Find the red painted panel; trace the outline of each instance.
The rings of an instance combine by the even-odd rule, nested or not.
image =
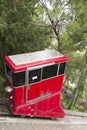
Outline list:
[[[30,116],[32,117],[33,116],[37,117],[52,118],[57,118],[61,117],[61,118],[65,116],[65,114],[61,106],[60,101],[60,94],[56,94],[52,95],[44,99],[36,101],[35,102],[26,104],[19,107],[15,109],[13,107],[12,112],[13,113],[17,115],[21,115]]]
[[[60,75],[62,76],[57,76],[53,78],[49,79],[43,80],[41,86],[41,93],[46,94],[47,93],[51,93],[52,94],[53,93],[60,92],[62,88],[62,86],[64,75]]]
[[[9,80],[6,78],[6,86],[9,86],[13,88],[13,91],[11,92],[6,92],[6,99],[9,106],[12,107],[13,105],[14,108],[19,106],[25,103],[26,101],[26,86],[18,87],[17,88],[13,87],[12,86]]]
[[[21,86],[23,87],[14,88],[14,93],[13,94],[14,96],[13,101],[14,107],[17,107],[25,103],[26,103],[26,86]]]
[[[41,96],[51,93],[52,94],[53,93],[60,92],[62,88],[62,84],[64,76],[64,75],[60,76],[57,76],[57,77],[45,80],[44,80],[41,82],[40,82],[33,84],[29,85],[28,91],[27,96],[28,94],[28,100],[32,100]]]
[[[65,115],[65,114],[61,106],[60,99],[60,94],[56,94],[52,95],[49,97],[36,103],[37,109],[36,111],[36,115],[34,116],[40,117],[53,118],[64,117]]]
[[[40,82],[33,84],[29,85],[28,91],[27,95],[28,93],[28,100],[32,100],[39,97],[41,93],[40,90],[41,92],[41,82]]]

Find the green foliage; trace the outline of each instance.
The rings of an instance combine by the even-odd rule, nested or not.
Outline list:
[[[78,75],[80,74],[80,69],[82,66],[84,62],[84,55],[81,55],[80,52],[76,52],[74,51],[72,52],[68,54],[67,53],[68,60],[66,74],[67,80],[72,82],[73,83],[77,83],[78,79]]]
[[[0,76],[0,89],[3,89],[4,83],[4,78]]]
[[[35,9],[36,0],[20,0],[16,3],[15,1],[9,0],[0,0],[0,88],[4,88],[4,61],[3,59],[5,55],[9,55],[13,54],[22,53],[24,52],[25,53],[27,52],[41,50],[46,48],[49,47],[50,44],[49,44],[51,40],[48,36],[50,33],[50,29],[46,27],[42,26],[37,26],[34,24],[32,24],[35,16]]]
[[[17,4],[13,3],[12,2],[11,0],[7,1],[8,0],[2,1],[4,0],[0,1],[0,35],[0,63],[1,61],[0,68],[3,70],[2,68],[3,64],[3,56],[6,55],[21,53],[26,52],[40,50],[48,47],[49,46],[50,38],[48,41],[48,34],[50,33],[50,29],[46,28],[48,27],[43,27],[37,26],[32,24],[34,15],[35,7],[36,0],[31,0],[27,1],[23,0],[18,2]],[[3,71],[1,72],[3,73]]]
[[[83,67],[86,62],[86,58],[84,54],[85,54],[87,45],[87,21],[86,23],[87,17],[87,10],[86,5],[87,7],[87,2],[81,1],[83,0],[77,1],[75,0],[71,1],[73,0],[69,1],[72,3],[72,8],[74,13],[72,17],[74,17],[75,18],[71,20],[66,27],[61,36],[62,47],[64,52],[66,53],[68,57],[68,61],[66,73],[66,78],[65,87],[71,91],[72,92],[70,92],[73,97],[74,94],[77,89],[77,86],[76,88],[71,87],[69,83],[70,81],[72,84],[75,83],[77,85],[82,72],[84,77],[80,78],[83,80],[80,80],[80,86],[78,86],[79,88],[77,92],[77,100],[72,108],[73,110],[86,111],[86,109],[84,103],[86,100],[87,96],[86,91],[87,93],[87,87],[86,89],[87,83],[87,79],[85,69],[87,69],[87,68]],[[67,102],[68,101],[63,100],[65,101],[65,105],[64,106],[66,105],[68,109],[70,107],[69,104],[72,104],[68,102],[68,105]],[[72,101],[73,100],[69,101],[72,102]]]
[[[4,82],[5,82],[3,77],[0,76],[0,98],[4,97],[5,95],[4,86],[5,86]]]

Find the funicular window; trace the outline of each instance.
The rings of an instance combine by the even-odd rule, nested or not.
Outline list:
[[[15,73],[12,73],[13,85],[15,87],[16,87],[20,86],[25,85],[25,71],[21,72]]]
[[[12,77],[12,73],[10,69],[6,63],[6,74],[11,78]]]
[[[59,64],[54,64],[56,65],[52,65],[44,67],[43,68],[43,72],[42,79],[45,79],[56,76],[57,75],[58,65]]]
[[[59,75],[64,74],[66,63],[67,62],[62,62],[64,63],[60,63],[59,72],[58,76]]]
[[[33,70],[31,70],[29,72],[29,79],[28,83],[31,84],[32,83],[39,82],[41,79],[41,68]]]

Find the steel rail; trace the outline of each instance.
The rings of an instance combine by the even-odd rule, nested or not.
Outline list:
[[[9,116],[10,117],[30,117],[28,116],[14,115],[13,115],[9,109],[9,108],[6,102],[4,101],[0,101],[0,106],[4,107],[5,110],[0,110],[0,117],[3,117],[1,116],[5,117]],[[73,116],[76,117],[86,118],[87,120],[87,113],[81,112],[77,112],[70,110],[65,110],[66,116],[71,117]],[[60,119],[62,119],[61,117]],[[36,118],[36,117],[35,116],[35,118]],[[52,117],[52,119],[53,119],[53,118]],[[58,119],[59,119],[59,118],[58,117]]]

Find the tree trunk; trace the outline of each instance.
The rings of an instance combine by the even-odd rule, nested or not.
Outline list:
[[[16,11],[16,4],[21,0],[13,0],[13,10]]]
[[[85,62],[81,70],[81,71],[77,85],[77,86],[74,93],[74,97],[72,101],[69,106],[69,109],[73,109],[71,108],[74,107],[77,102],[79,94],[80,88],[81,87],[83,87],[81,85],[84,78],[85,72],[86,72],[87,62],[87,51],[86,49],[85,56]]]

